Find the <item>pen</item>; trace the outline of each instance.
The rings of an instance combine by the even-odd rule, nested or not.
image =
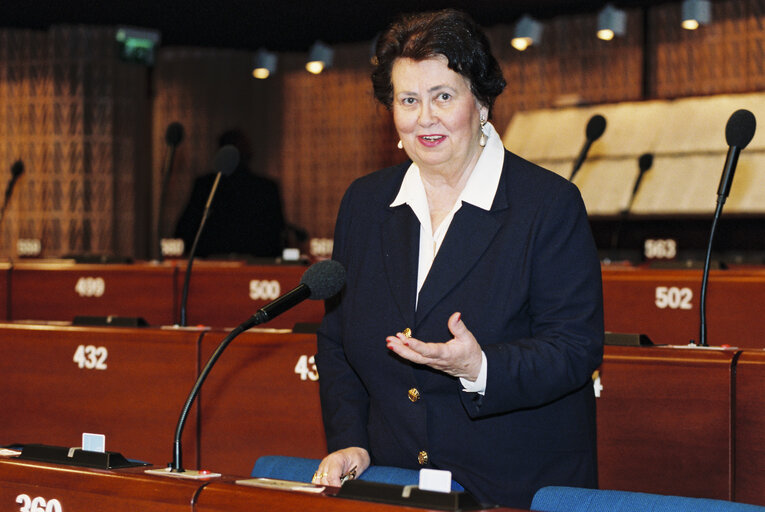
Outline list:
[[[350,480],[355,479],[357,466],[353,466],[348,472],[340,476],[340,485],[344,484],[347,480]]]

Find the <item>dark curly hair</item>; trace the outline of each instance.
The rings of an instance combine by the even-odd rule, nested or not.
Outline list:
[[[392,67],[397,58],[408,58],[419,61],[443,55],[447,58],[449,68],[468,79],[472,93],[480,103],[488,108],[490,116],[495,99],[503,90],[506,84],[500,66],[492,54],[488,39],[481,29],[466,13],[451,8],[437,11],[409,15],[405,15],[395,22],[379,37],[376,47],[376,64],[371,76],[375,98],[388,109],[392,107],[393,95],[393,86],[391,80]]]

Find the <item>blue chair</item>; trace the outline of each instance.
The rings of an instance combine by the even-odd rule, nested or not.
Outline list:
[[[713,499],[673,496],[624,491],[551,486],[539,489],[535,494],[531,506],[531,510],[539,512],[765,512],[765,507]]]
[[[282,456],[262,456],[256,461],[251,473],[251,477],[260,477],[302,482],[311,482],[314,473],[318,467],[320,460],[316,459]],[[385,466],[371,466],[357,478],[360,480],[399,485],[419,485],[419,471],[415,470]],[[463,491],[462,486],[452,480],[452,491]]]

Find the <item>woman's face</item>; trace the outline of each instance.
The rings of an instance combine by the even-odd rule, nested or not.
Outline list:
[[[391,76],[393,88],[393,113],[395,126],[407,154],[422,170],[453,173],[459,173],[477,161],[480,151],[480,118],[482,113],[485,119],[489,109],[480,105],[470,90],[469,80],[448,68],[446,56],[439,56],[434,58],[418,61],[406,58],[399,58],[393,64]]]

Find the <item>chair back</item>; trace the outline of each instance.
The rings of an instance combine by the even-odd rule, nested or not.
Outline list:
[[[664,495],[625,491],[549,486],[540,489],[536,492],[531,505],[531,510],[539,512],[765,512],[765,507],[721,500]]]

